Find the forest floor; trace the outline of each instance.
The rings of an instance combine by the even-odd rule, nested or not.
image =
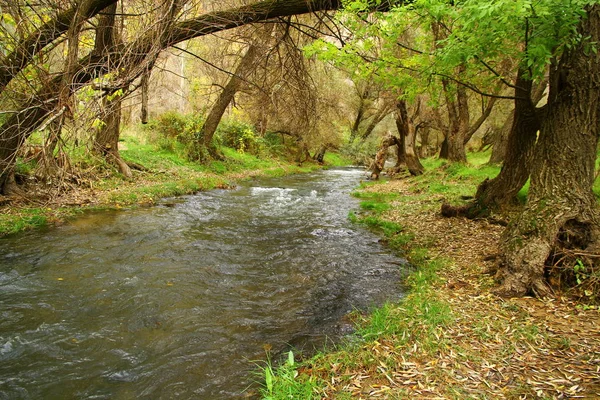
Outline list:
[[[357,215],[357,220],[379,230],[392,247],[400,248],[416,269],[407,279],[408,295],[398,303],[388,304],[368,315],[354,315],[362,340],[343,345],[336,351],[319,354],[295,367],[300,374],[291,382],[288,366],[284,366],[275,378],[275,383],[263,392],[264,397],[281,398],[279,384],[289,393],[303,386],[310,386],[315,398],[338,399],[368,399],[375,398],[398,399],[520,399],[524,398],[557,399],[569,398],[600,399],[600,310],[585,299],[574,299],[570,292],[558,293],[553,299],[519,298],[506,299],[496,296],[493,291],[497,284],[494,279],[498,241],[505,226],[499,222],[505,215],[493,221],[443,217],[439,211],[444,201],[458,202],[461,195],[474,193],[476,183],[481,181],[481,174],[495,173],[484,166],[467,172],[468,167],[450,167],[428,172],[419,178],[403,177],[363,187],[357,194],[365,211]]]

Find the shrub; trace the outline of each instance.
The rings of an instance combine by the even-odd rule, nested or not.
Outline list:
[[[233,148],[240,152],[248,152],[253,154],[257,154],[261,151],[263,144],[263,140],[257,135],[253,125],[233,119],[229,119],[221,122],[217,130],[216,134],[218,142],[222,145]]]

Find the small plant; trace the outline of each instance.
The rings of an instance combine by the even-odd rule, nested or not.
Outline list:
[[[573,271],[575,275],[576,281],[578,285],[581,285],[584,280],[588,278],[585,265],[583,263],[580,259],[577,259],[575,264],[573,268]]]
[[[277,368],[273,368],[272,362],[268,356],[264,370],[264,375],[265,379],[264,386],[261,390],[261,398],[265,400],[294,399],[305,399],[320,398],[320,396],[315,396],[314,388],[317,387],[313,379],[299,379],[299,376],[295,361],[294,352],[288,351],[286,361]]]

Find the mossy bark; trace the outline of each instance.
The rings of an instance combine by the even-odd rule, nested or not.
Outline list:
[[[523,212],[508,226],[501,239],[502,271],[503,282],[497,293],[507,296],[518,296],[532,293],[540,296],[549,294],[550,290],[545,278],[545,264],[551,252],[557,245],[559,233],[570,226],[577,226],[580,236],[579,245],[583,250],[598,252],[598,242],[600,230],[600,220],[597,202],[592,190],[599,129],[600,85],[600,54],[585,48],[591,43],[600,42],[600,5],[589,8],[588,17],[581,22],[579,31],[586,40],[563,55],[559,64],[551,73],[551,85],[548,107],[541,129],[531,173],[531,183],[528,202]]]

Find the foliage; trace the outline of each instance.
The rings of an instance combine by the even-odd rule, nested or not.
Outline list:
[[[340,153],[351,160],[353,165],[358,165],[369,166],[371,160],[377,152],[378,144],[378,138],[373,136],[368,138],[367,140],[356,140],[352,142],[346,142],[340,149]]]
[[[201,128],[204,122],[204,116],[201,114],[182,114],[175,111],[167,111],[149,122],[149,124],[145,126],[145,130],[150,132],[149,140],[161,150],[175,151],[179,147],[177,143],[187,145],[195,139],[197,133]]]
[[[310,400],[316,398],[314,389],[316,381],[312,378],[304,379],[306,376],[299,377],[297,369],[298,366],[295,361],[293,352],[289,351],[284,363],[274,370],[273,366],[269,357],[267,363],[263,369],[264,373],[264,386],[261,390],[261,397],[265,400],[302,399]]]
[[[241,153],[248,152],[252,154],[258,154],[262,148],[263,140],[257,134],[253,126],[247,123],[231,118],[225,119],[220,123],[216,133],[217,141],[222,145],[235,149]]]
[[[459,81],[476,90],[490,93],[497,84],[512,81],[515,60],[525,68],[533,79],[540,79],[553,59],[582,39],[575,31],[586,5],[595,2],[590,0],[542,0],[534,2],[530,0],[466,0],[458,2],[449,2],[445,0],[420,0],[402,3],[384,13],[373,13],[367,17],[365,12],[374,1],[351,0],[345,2],[344,11],[337,14],[338,20],[344,24],[351,33],[342,45],[320,39],[305,48],[306,54],[331,63],[348,71],[353,75],[378,82],[410,101],[420,94],[428,93],[430,102],[437,103],[442,78]]]

